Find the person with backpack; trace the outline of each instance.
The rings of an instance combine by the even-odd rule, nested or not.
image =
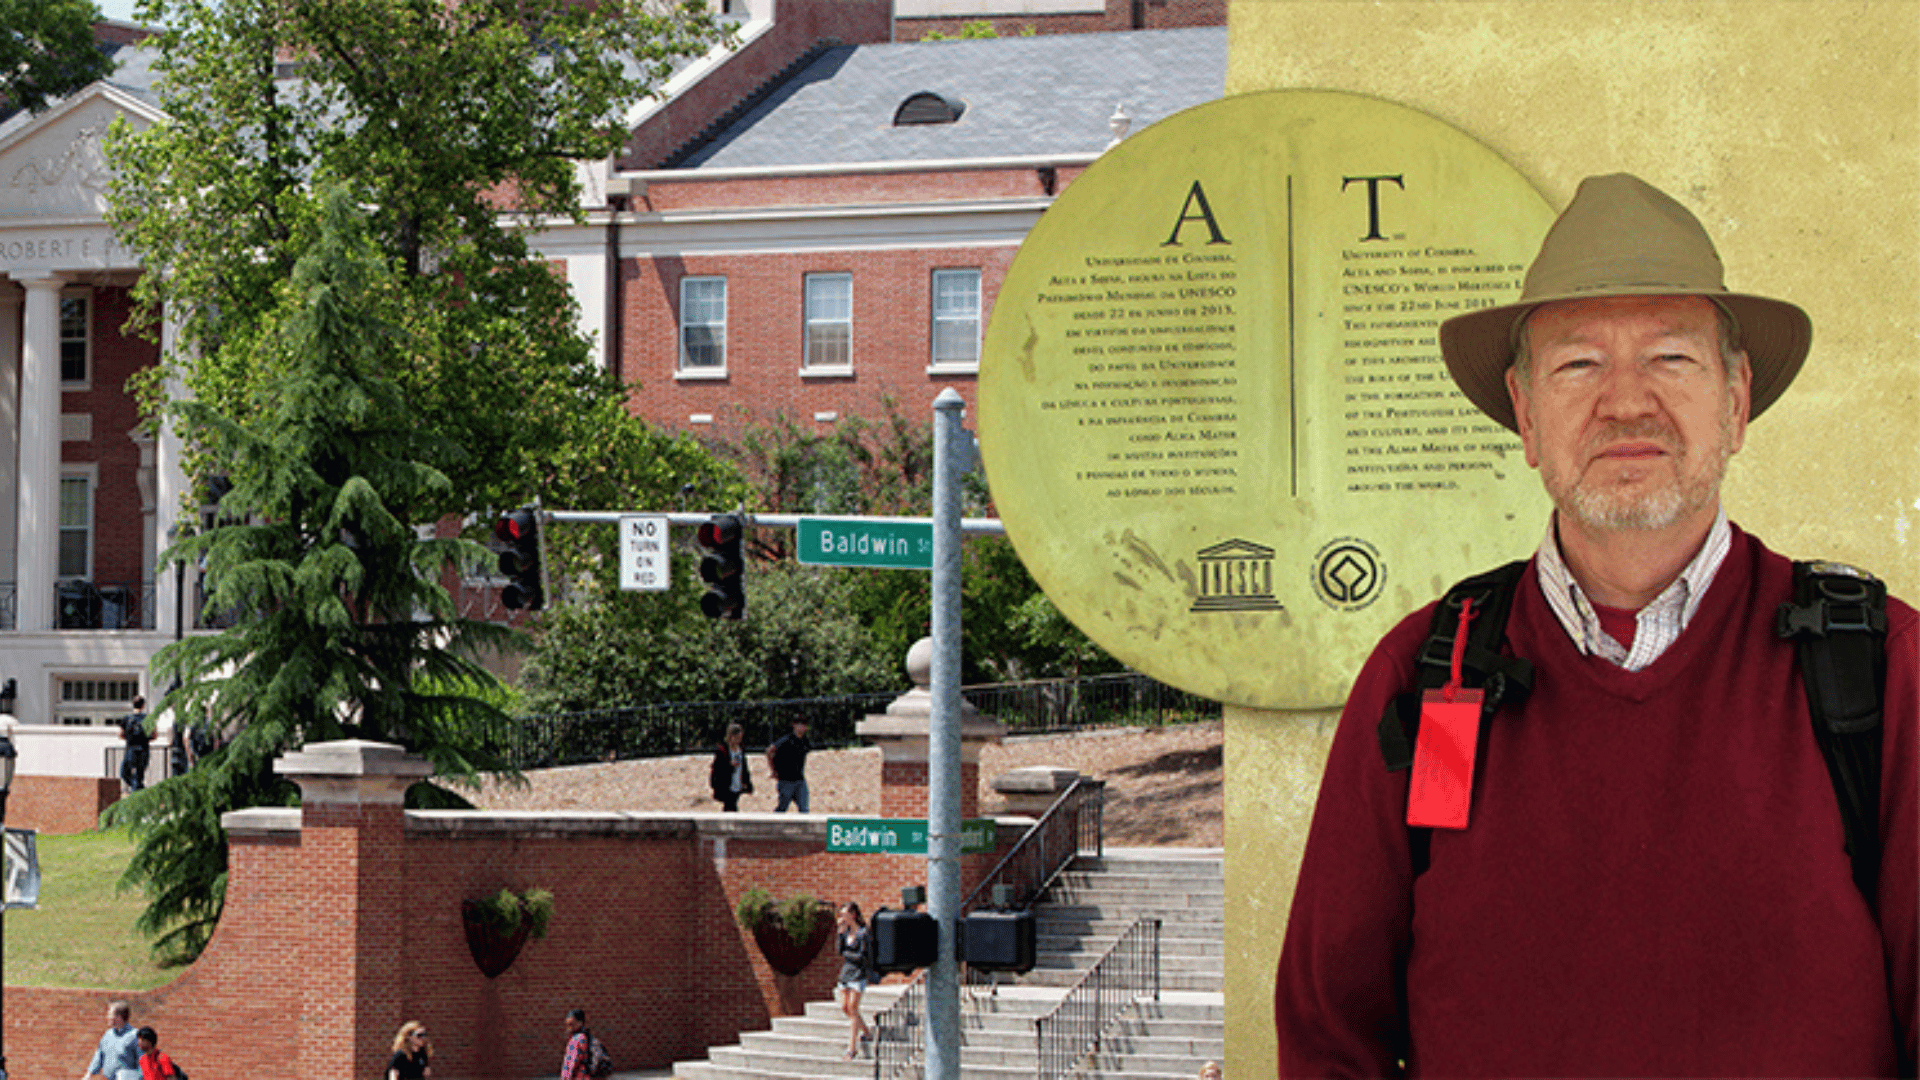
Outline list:
[[[1726,463],[1801,368],[1812,338],[1808,315],[1785,301],[1727,291],[1713,241],[1688,209],[1640,179],[1619,174],[1584,180],[1527,273],[1519,301],[1458,314],[1438,329],[1442,359],[1465,398],[1517,436],[1555,508],[1534,558],[1466,581],[1389,632],[1360,672],[1333,739],[1279,956],[1274,1009],[1281,1076],[1913,1076],[1920,1019],[1920,785],[1915,742],[1920,726],[1920,617],[1868,574],[1834,564],[1794,564],[1729,522],[1719,496]]]
[[[835,989],[843,1011],[849,1018],[848,1046],[843,1059],[852,1061],[859,1056],[860,1043],[872,1040],[872,1031],[860,1013],[860,1001],[870,982],[878,981],[880,976],[875,967],[871,933],[857,903],[850,901],[840,907],[837,914],[836,945],[843,962]]]
[[[568,1037],[560,1073],[560,1080],[603,1080],[613,1074],[614,1067],[603,1043],[588,1030],[584,1009],[575,1008],[568,1011],[562,1021]]]
[[[146,702],[144,696],[136,696],[132,702],[133,711],[120,720],[121,734],[125,748],[119,775],[129,794],[144,789],[146,772],[149,762],[151,737],[146,725]]]
[[[137,1043],[140,1054],[139,1061],[142,1080],[187,1080],[187,1073],[178,1067],[166,1053],[158,1048],[158,1035],[152,1027],[140,1027],[137,1032]]]

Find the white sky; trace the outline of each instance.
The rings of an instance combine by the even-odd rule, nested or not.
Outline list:
[[[126,22],[133,21],[133,12],[136,0],[94,0],[97,6],[105,18]]]

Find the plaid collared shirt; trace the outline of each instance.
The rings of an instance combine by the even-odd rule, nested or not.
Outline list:
[[[1727,515],[1721,507],[1701,549],[1669,587],[1637,613],[1634,639],[1630,651],[1603,630],[1592,605],[1574,580],[1558,548],[1556,523],[1550,521],[1546,536],[1536,554],[1536,568],[1544,596],[1558,620],[1582,654],[1596,655],[1630,671],[1640,671],[1654,662],[1679,637],[1689,623],[1730,549],[1731,531]]]

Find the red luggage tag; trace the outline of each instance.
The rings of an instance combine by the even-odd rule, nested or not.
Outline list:
[[[1483,692],[1459,686],[1472,600],[1462,600],[1461,619],[1454,636],[1450,681],[1442,688],[1424,692],[1409,789],[1407,820],[1409,826],[1464,830],[1468,825]]]

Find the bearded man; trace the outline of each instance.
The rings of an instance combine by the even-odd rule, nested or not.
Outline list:
[[[1618,175],[1587,179],[1543,243],[1517,303],[1449,319],[1440,332],[1444,359],[1465,396],[1519,436],[1556,509],[1536,555],[1407,618],[1382,641],[1359,676],[1334,739],[1294,898],[1275,989],[1281,1076],[1912,1076],[1915,1069],[1920,858],[1915,741],[1920,702],[1920,618],[1867,576],[1828,564],[1799,568],[1729,522],[1718,495],[1727,461],[1803,365],[1812,335],[1807,315],[1791,303],[1728,291],[1709,236],[1685,207],[1636,178]],[[1860,619],[1831,619],[1836,646],[1815,646],[1812,679],[1801,643],[1829,631],[1793,612],[1840,610],[1804,599],[1803,580],[1863,601]],[[1809,693],[1864,701],[1873,719],[1823,725]],[[1463,656],[1493,675],[1479,691],[1462,681]]]

